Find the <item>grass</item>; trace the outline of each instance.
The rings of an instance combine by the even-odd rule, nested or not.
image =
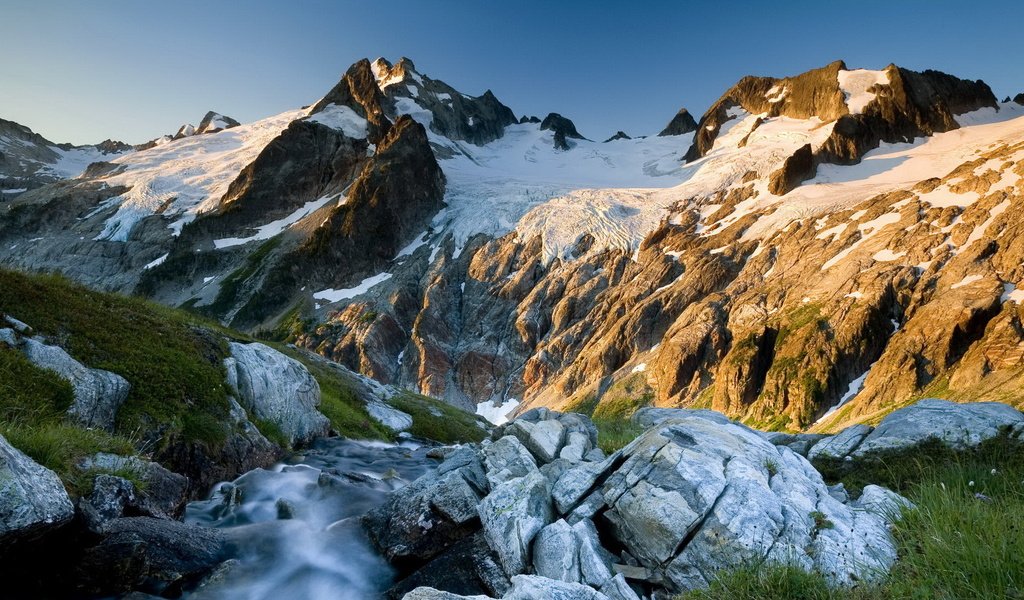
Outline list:
[[[135,455],[135,445],[133,440],[122,436],[110,434],[100,430],[88,430],[61,422],[48,422],[27,424],[23,422],[0,422],[0,433],[15,447],[43,466],[56,472],[71,494],[81,493],[88,478],[78,467],[78,463],[83,459],[99,452],[105,452],[123,455]]]
[[[11,444],[40,464],[56,472],[73,493],[78,486],[80,472],[76,465],[84,458],[98,452],[110,452],[129,455],[135,453],[135,446],[132,439],[98,430],[86,430],[65,422],[65,415],[73,400],[71,385],[53,373],[32,365],[19,351],[0,345],[0,433]]]
[[[654,391],[647,383],[647,379],[644,373],[638,372],[615,382],[604,394],[594,409],[592,414],[593,418],[605,420],[620,419],[627,419],[640,408],[651,405],[654,398]]]
[[[445,443],[481,442],[489,433],[479,426],[480,421],[477,416],[435,399],[406,391],[388,401],[392,406],[412,416],[414,423],[409,431],[412,435]]]
[[[137,432],[161,430],[164,444],[171,441],[198,442],[215,448],[224,441],[228,432],[225,425],[229,412],[225,375],[221,362],[227,353],[225,341],[189,314],[139,299],[92,291],[55,275],[30,275],[0,270],[0,311],[26,322],[85,365],[111,371],[124,377],[131,383],[131,392],[118,414],[116,432],[134,438]]]
[[[830,588],[822,576],[784,565],[748,565],[719,575],[708,589],[681,594],[680,600],[751,600],[770,597],[781,600],[837,600],[930,599],[941,600],[1024,599],[1024,567],[1020,561],[1024,553],[1024,442],[1003,436],[987,441],[974,450],[955,452],[931,443],[912,450],[880,456],[871,461],[857,461],[840,475],[845,484],[862,487],[868,481],[901,490],[916,506],[905,510],[893,529],[899,557],[891,573],[874,583],[866,583],[853,590]]]
[[[594,419],[593,421],[598,431],[598,445],[606,454],[610,454],[624,447],[644,433],[645,428],[627,419]]]
[[[390,440],[393,434],[388,429],[370,417],[344,377],[319,360],[312,358],[301,352],[282,344],[273,344],[276,349],[303,363],[318,382],[321,392],[321,404],[318,409],[330,420],[333,429],[343,436],[358,439],[369,439]]]

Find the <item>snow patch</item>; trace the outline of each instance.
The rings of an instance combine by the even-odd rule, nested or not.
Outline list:
[[[378,284],[383,282],[391,278],[393,274],[385,272],[366,278],[358,285],[352,288],[342,289],[327,289],[314,293],[313,297],[317,299],[325,300],[330,303],[339,302],[337,301],[353,298],[365,293]]]
[[[250,236],[242,238],[227,238],[214,240],[215,249],[220,249],[244,244],[249,242],[269,239],[279,234],[291,226],[318,210],[338,196],[328,196],[307,203],[286,217],[271,222],[257,228],[256,233]]]
[[[875,99],[876,94],[867,90],[876,85],[890,85],[889,75],[884,71],[875,71],[863,69],[855,70],[839,70],[838,75],[838,83],[842,92],[850,114],[861,114],[870,102]]]
[[[518,400],[510,398],[499,404],[490,401],[481,403],[477,405],[476,413],[495,425],[500,425],[508,422],[508,415],[512,413],[520,403]]]
[[[951,285],[950,289],[957,289],[971,284],[984,278],[982,275],[967,275],[959,282],[955,284]]]
[[[358,139],[363,139],[367,137],[368,121],[360,116],[350,107],[333,103],[326,106],[319,112],[306,118],[305,120],[321,124],[341,132],[349,138]]]

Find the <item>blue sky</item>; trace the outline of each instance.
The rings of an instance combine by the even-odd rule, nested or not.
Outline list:
[[[985,79],[1000,98],[1024,91],[1024,48],[1021,43],[1024,1],[956,2],[952,1],[768,2],[606,2],[599,0],[571,2],[409,1],[230,1],[0,0],[0,117],[24,123],[55,142],[92,143],[108,137],[136,143],[176,130],[184,121],[196,123],[210,108],[246,122],[316,101],[360,57],[412,58],[420,71],[473,95],[490,89],[519,115],[559,112],[573,119],[583,135],[600,140],[621,129],[633,135],[656,133],[682,105],[698,115],[737,79],[746,74],[785,76],[843,58],[850,67],[880,68],[891,62],[913,69],[936,68],[964,77]]]

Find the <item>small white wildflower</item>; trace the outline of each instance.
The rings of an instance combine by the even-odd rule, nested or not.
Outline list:
[[[969,487],[973,487],[975,484],[975,483],[972,479],[968,484]]]
[[[990,472],[990,474],[994,476],[997,475],[997,469],[993,468]]]
[[[943,490],[947,489],[944,483],[945,482],[940,482],[940,485]]]

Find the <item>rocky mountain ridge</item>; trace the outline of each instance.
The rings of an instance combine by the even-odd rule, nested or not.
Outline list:
[[[803,429],[873,418],[928,391],[965,399],[1009,399],[1022,371],[1017,286],[1021,282],[1014,231],[1021,195],[1024,114],[1015,103],[998,103],[986,85],[930,71],[917,73],[891,65],[882,71],[848,70],[841,61],[793,78],[743,78],[695,123],[683,109],[658,137],[590,142],[561,115],[519,120],[489,92],[472,98],[420,73],[405,59],[358,63],[312,108],[167,144],[90,168],[83,179],[51,185],[8,202],[0,224],[0,263],[22,269],[58,269],[91,285],[141,293],[168,304],[185,305],[246,329],[276,330],[291,340],[384,382],[428,393],[467,408],[482,402],[563,408],[616,417],[644,405],[712,407],[762,426]],[[199,182],[175,176],[216,151]]]

